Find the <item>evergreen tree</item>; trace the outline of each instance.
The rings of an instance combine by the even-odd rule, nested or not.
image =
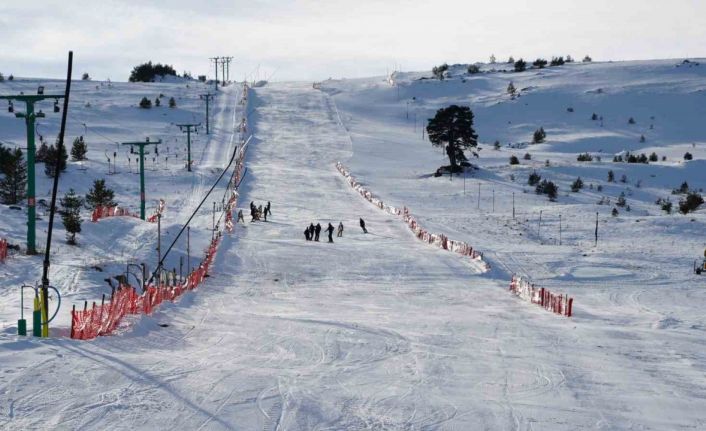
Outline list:
[[[611,212],[611,213],[613,217],[617,217],[619,214],[618,209],[614,207]]]
[[[514,68],[515,72],[524,72],[526,69],[526,63],[522,58],[514,63]]]
[[[608,182],[614,182],[614,172],[611,170],[609,170],[608,175]]]
[[[157,63],[153,65],[151,61],[134,67],[129,78],[129,82],[153,82],[156,76],[162,76],[169,75],[176,76],[177,74],[173,67],[170,65],[164,65]]]
[[[560,66],[565,64],[565,61],[563,57],[561,56],[559,57],[552,57],[552,59],[550,65],[553,66]]]
[[[592,62],[592,58],[590,56],[586,55],[583,60],[584,63],[588,63]]]
[[[593,113],[591,119],[593,121],[597,121],[598,119],[598,117],[596,113]]]
[[[140,102],[139,105],[140,108],[145,109],[149,109],[152,107],[152,103],[151,100],[145,97],[143,97]]]
[[[497,139],[494,144],[494,146],[493,144],[495,150],[498,151],[500,150],[501,146],[500,142]]]
[[[42,139],[40,145],[35,154],[35,162],[38,163],[45,163],[47,159],[48,155],[49,149],[45,141]]]
[[[0,201],[4,204],[19,204],[26,196],[27,170],[27,165],[24,159],[22,151],[18,148],[14,150],[7,149],[0,144],[0,174],[3,178],[0,178]]]
[[[546,137],[546,133],[543,128],[544,127],[540,127],[540,129],[536,130],[533,135],[533,141],[531,141],[535,144],[543,143],[545,141]]]
[[[495,64],[496,62],[496,58],[494,54],[491,54],[490,58],[489,61],[490,59],[490,64]]]
[[[76,245],[76,234],[81,232],[81,222],[80,211],[83,201],[80,197],[76,195],[73,189],[70,189],[68,193],[62,198],[60,200],[62,222],[65,228],[67,236],[67,242],[72,245]]]
[[[72,146],[71,152],[72,160],[77,161],[86,160],[87,146],[84,140],[83,135],[74,139]]]
[[[88,73],[83,73],[82,78],[82,80],[87,81],[91,79]]]
[[[173,96],[169,100],[169,108],[175,108],[176,106],[176,102]]]
[[[434,66],[432,70],[434,77],[440,80],[444,80],[449,67],[445,62],[444,64],[443,64],[439,66]]]
[[[161,106],[161,102],[158,96],[155,100],[154,105],[155,107],[159,107]]]
[[[528,180],[528,185],[533,186],[537,185],[540,181],[541,180],[541,176],[536,172],[533,172],[529,175]]]
[[[519,159],[514,155],[513,154],[510,158],[509,164],[512,165],[519,165],[520,163]]]
[[[93,186],[86,195],[86,206],[92,210],[99,206],[106,207],[112,207],[117,205],[114,200],[114,191],[106,187],[104,178],[99,180],[95,180]]]
[[[510,56],[508,59],[507,63],[510,64],[515,64],[515,60],[513,56]]]
[[[429,119],[427,131],[430,140],[435,147],[445,147],[447,155],[449,159],[452,171],[456,171],[459,161],[467,160],[462,150],[471,150],[474,156],[478,157],[478,153],[473,150],[478,144],[477,140],[478,136],[473,127],[474,115],[470,108],[466,106],[449,105],[448,107],[439,109],[433,119]]]
[[[479,66],[474,64],[472,64],[468,66],[467,71],[470,74],[477,74],[481,71]]]
[[[61,154],[59,154],[58,148],[53,145],[48,147],[47,156],[45,163],[45,174],[50,177],[54,177],[55,175],[56,161],[59,157],[60,165],[60,171],[62,172],[66,170],[68,156],[65,145],[61,145]],[[58,147],[58,140],[57,145]]]
[[[572,192],[579,192],[584,186],[584,184],[581,178],[579,176],[572,184],[571,188]]]
[[[548,62],[544,59],[539,58],[534,61],[533,66],[537,68],[542,69],[546,66]]]
[[[517,91],[515,87],[513,82],[510,82],[507,88],[507,93],[510,94],[511,98],[515,99]]]
[[[531,160],[531,154],[529,153],[525,153],[525,155],[523,157],[524,160]]]
[[[691,153],[687,152],[684,155],[684,160],[691,161],[689,160],[693,160],[693,155]]]

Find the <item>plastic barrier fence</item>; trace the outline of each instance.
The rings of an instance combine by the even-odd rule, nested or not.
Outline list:
[[[433,234],[422,228],[414,217],[410,213],[409,209],[405,206],[401,211],[400,209],[386,204],[357,182],[348,169],[338,161],[336,164],[337,169],[346,179],[350,186],[360,194],[365,199],[382,210],[393,215],[402,217],[404,221],[420,240],[445,250],[455,252],[465,256],[469,256],[472,259],[482,261],[483,255],[468,244],[461,241],[451,240],[446,236],[442,234]],[[487,262],[483,262],[488,270],[490,268]]]
[[[546,289],[537,287],[528,281],[518,276],[513,276],[510,285],[510,291],[515,295],[526,301],[536,304],[552,312],[569,317],[572,315],[573,299],[567,295],[557,294],[553,293]]]
[[[7,240],[3,239],[0,239],[0,262],[4,262],[6,259],[8,255],[8,245]]]
[[[130,213],[128,209],[116,206],[112,207],[108,207],[98,206],[93,210],[91,218],[91,222],[96,222],[101,219],[118,216],[128,216],[140,218],[137,214]]]
[[[220,235],[213,239],[199,268],[190,273],[183,282],[171,286],[164,284],[147,286],[142,294],[138,295],[135,288],[129,285],[121,286],[111,294],[109,301],[105,303],[105,295],[100,305],[93,304],[90,309],[85,301],[83,310],[76,310],[75,306],[71,313],[71,339],[90,340],[98,336],[111,334],[118,326],[120,322],[127,314],[150,314],[165,300],[174,301],[184,293],[198,287],[203,281],[208,272],[218,248]]]

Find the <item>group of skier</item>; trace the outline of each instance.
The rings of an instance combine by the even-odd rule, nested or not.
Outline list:
[[[251,222],[262,220],[267,222],[267,216],[270,215],[271,217],[271,204],[269,200],[264,207],[261,203],[258,207],[252,200],[250,204],[251,218]],[[238,221],[244,222],[242,211],[241,209],[238,214]]]
[[[320,222],[315,225],[312,223],[306,227],[304,233],[306,241],[314,241],[318,242],[322,229]],[[332,224],[328,223],[327,229],[325,230],[328,234],[328,242],[333,244],[333,234],[334,230],[336,230]],[[337,230],[337,237],[343,237],[344,225],[340,221]],[[367,230],[365,226],[365,221],[360,217],[360,225],[363,231],[367,234]]]

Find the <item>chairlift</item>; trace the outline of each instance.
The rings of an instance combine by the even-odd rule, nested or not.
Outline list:
[[[44,93],[44,87],[45,86],[42,85],[38,86],[37,93],[39,95],[43,95]]]
[[[11,100],[8,100],[8,111],[9,113],[13,113],[14,112],[14,108],[13,104]]]
[[[159,156],[159,154],[158,147],[155,147],[155,155],[158,156]]]
[[[58,99],[56,100],[55,100],[53,108],[55,114],[60,112],[60,108],[58,103]]]

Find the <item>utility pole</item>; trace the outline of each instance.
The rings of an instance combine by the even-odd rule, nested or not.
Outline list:
[[[210,60],[214,62],[215,68],[215,90],[217,93],[218,89],[218,66],[220,57],[211,57]]]
[[[206,106],[206,135],[210,134],[209,123],[209,102],[214,99],[214,95],[210,93],[206,93],[208,94],[201,94],[200,97],[203,100],[205,100]]]
[[[180,129],[180,131],[187,133],[187,170],[191,173],[191,142],[190,137],[192,131],[197,131],[200,123],[196,124],[176,124]]]
[[[157,271],[159,275],[158,276],[158,282],[160,286],[162,282],[161,261],[162,261],[161,256],[161,213],[157,213],[158,235],[157,251],[158,255],[158,266]]]
[[[221,66],[222,75],[221,73],[222,80],[222,87],[226,86],[225,67],[226,61],[226,57],[221,57],[221,62],[220,60]]]
[[[190,255],[190,228],[191,227],[187,226],[187,274],[191,274]]]
[[[145,209],[145,187],[144,164],[144,150],[145,146],[154,145],[158,145],[162,143],[161,139],[155,142],[150,142],[148,137],[145,141],[125,142],[121,145],[139,146],[139,157],[140,179],[140,217],[142,220],[146,220]]]
[[[596,216],[595,231],[595,242],[594,246],[598,247],[597,246],[598,236],[598,227],[599,219],[598,221],[599,214],[600,213],[596,212]]]
[[[229,66],[233,58],[234,57],[222,57],[223,61],[225,65],[225,71],[223,75],[224,79],[226,82],[230,82],[229,75]]]
[[[47,99],[55,99],[54,112],[59,112],[58,100],[66,98],[64,94],[44,95],[44,86],[39,86],[36,95],[16,95],[0,96],[0,100],[8,100],[8,112],[13,113],[14,111],[13,100],[25,103],[26,108],[24,112],[19,112],[15,113],[15,117],[25,119],[26,125],[27,149],[26,155],[27,159],[27,201],[28,207],[27,254],[32,255],[37,254],[36,245],[36,210],[35,155],[36,151],[35,140],[35,126],[37,118],[44,118],[45,114],[40,110],[35,113],[35,103]]]

